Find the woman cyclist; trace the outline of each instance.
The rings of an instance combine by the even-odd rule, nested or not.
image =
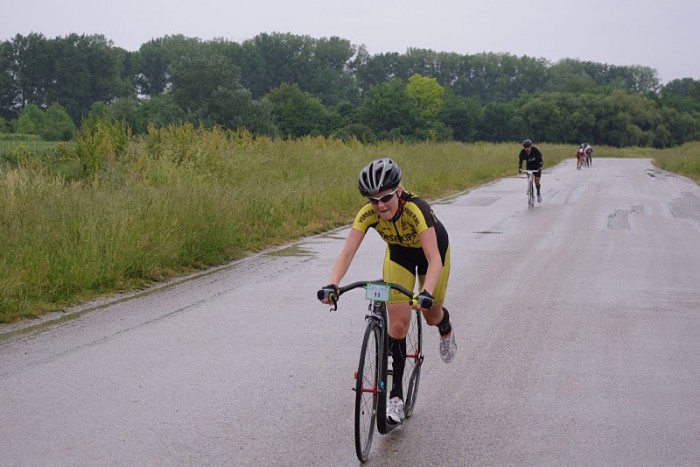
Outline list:
[[[537,147],[533,146],[531,139],[527,139],[522,142],[523,148],[519,154],[519,173],[522,173],[522,165],[524,161],[526,164],[526,170],[533,170],[534,181],[536,189],[538,203],[542,203],[542,199],[540,191],[540,184],[543,162],[542,154]]]
[[[333,266],[328,285],[318,291],[318,298],[324,303],[331,303],[330,294],[338,295],[338,286],[348,269],[369,228],[374,228],[387,244],[383,268],[383,280],[399,284],[412,291],[417,276],[421,292],[414,297],[417,301],[417,308],[422,312],[428,325],[437,326],[441,338],[439,347],[441,358],[447,363],[452,362],[456,354],[456,343],[448,311],[442,306],[445,295],[450,269],[450,251],[447,231],[424,200],[404,190],[401,184],[402,172],[397,163],[388,157],[372,161],[360,171],[358,184],[359,192],[369,200],[358,212],[342,249]],[[398,292],[392,290],[388,305],[390,350],[393,357],[393,385],[387,410],[387,418],[392,423],[401,423],[405,417],[403,406],[402,381],[405,364],[407,330],[410,324],[410,306]]]

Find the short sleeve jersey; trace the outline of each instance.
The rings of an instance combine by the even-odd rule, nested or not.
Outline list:
[[[355,218],[352,227],[364,233],[373,227],[388,245],[395,245],[412,248],[423,248],[418,234],[431,227],[435,227],[439,244],[443,238],[446,242],[446,231],[435,215],[428,203],[408,192],[404,192],[402,197],[405,203],[398,217],[389,221],[382,219],[372,206],[371,203],[367,203],[358,213]]]

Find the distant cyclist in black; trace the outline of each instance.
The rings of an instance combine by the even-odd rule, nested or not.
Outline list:
[[[519,173],[521,173],[523,161],[526,161],[526,170],[534,170],[533,175],[537,193],[537,199],[540,204],[542,201],[540,190],[540,182],[543,164],[543,159],[542,154],[536,147],[532,145],[532,140],[527,139],[522,142],[523,148],[519,154]]]

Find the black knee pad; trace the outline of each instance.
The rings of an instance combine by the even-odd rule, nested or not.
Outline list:
[[[440,323],[437,324],[437,325],[440,335],[444,335],[448,334],[451,330],[450,317],[448,310],[444,307],[443,308],[444,316]]]

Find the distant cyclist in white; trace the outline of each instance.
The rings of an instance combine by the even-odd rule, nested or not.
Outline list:
[[[584,143],[584,153],[588,161],[588,165],[592,165],[592,157],[593,149],[588,143]]]

